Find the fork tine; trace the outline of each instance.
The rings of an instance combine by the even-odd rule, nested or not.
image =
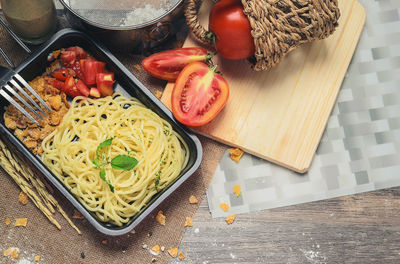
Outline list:
[[[10,82],[10,83],[20,91],[36,108],[46,116],[48,115],[43,111],[43,110],[27,93],[15,80],[11,79]],[[39,96],[36,97],[40,98]]]
[[[0,89],[0,94],[8,101],[12,104],[21,112],[32,121],[36,124],[39,125],[39,124],[26,110],[22,107],[12,98],[2,89]]]
[[[21,84],[27,88],[39,101],[42,105],[46,107],[49,112],[53,112],[52,111],[50,108],[36,92],[21,76],[17,73],[13,76],[15,77],[19,80]]]
[[[42,116],[37,113],[30,104],[27,103],[17,92],[8,85],[5,85],[4,88],[6,88],[10,93],[17,98],[18,98],[19,101],[27,107],[40,118],[43,120]]]

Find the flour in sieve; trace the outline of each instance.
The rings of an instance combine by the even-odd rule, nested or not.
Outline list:
[[[137,8],[132,11],[127,13],[125,18],[123,20],[121,26],[131,26],[140,24],[148,22],[165,14],[170,8],[167,4],[162,7],[156,9],[153,5],[147,4],[142,8]]]

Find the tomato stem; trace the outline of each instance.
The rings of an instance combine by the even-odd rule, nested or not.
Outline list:
[[[205,33],[203,37],[207,40],[215,47],[216,43],[216,36],[214,32],[210,31],[209,31]]]

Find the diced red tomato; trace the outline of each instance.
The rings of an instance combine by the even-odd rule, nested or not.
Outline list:
[[[105,63],[103,62],[97,61],[85,60],[83,63],[83,68],[82,68],[84,79],[83,79],[87,85],[92,85],[96,84],[96,74],[101,73],[103,73],[105,67]]]
[[[59,69],[54,71],[54,72],[50,74],[55,78],[60,81],[65,81],[68,77],[69,76],[69,72],[67,68],[63,67]]]
[[[96,74],[96,80],[97,88],[102,96],[109,96],[113,94],[113,85],[115,81],[114,80],[114,74],[112,73],[100,73]]]
[[[88,88],[82,80],[77,80],[76,84],[75,84],[77,89],[78,89],[80,93],[86,97],[88,97],[90,92],[89,88]]]
[[[76,59],[76,55],[75,51],[69,51],[65,50],[67,51],[63,51],[60,57],[61,62],[66,66],[71,66],[75,64]]]
[[[69,76],[64,83],[63,88],[62,86],[62,91],[69,95],[73,97],[77,96],[82,95],[79,90],[78,90],[76,86],[75,79],[71,76]]]
[[[46,75],[45,79],[47,83],[51,85],[51,86],[60,90],[62,90],[64,84],[65,83],[61,81],[54,78],[48,77]]]
[[[84,76],[82,70],[82,66],[81,68],[80,64],[81,66],[80,61],[76,61],[74,65],[73,64],[72,69],[75,73],[76,77],[77,77],[82,80],[84,79]]]
[[[87,58],[88,55],[87,54],[84,50],[84,49],[78,46],[74,46],[67,48],[66,51],[71,51],[75,52],[76,56],[77,61],[78,60]]]
[[[98,89],[94,87],[93,86],[90,90],[90,96],[98,98],[101,96],[99,89]]]

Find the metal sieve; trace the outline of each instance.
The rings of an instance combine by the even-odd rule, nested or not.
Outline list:
[[[111,0],[60,0],[66,12],[66,16],[73,28],[83,30],[104,42],[112,49],[119,51],[128,51],[137,50],[139,45],[143,48],[157,45],[167,38],[170,34],[173,26],[172,23],[178,16],[182,14],[183,0],[123,0],[119,1]]]

